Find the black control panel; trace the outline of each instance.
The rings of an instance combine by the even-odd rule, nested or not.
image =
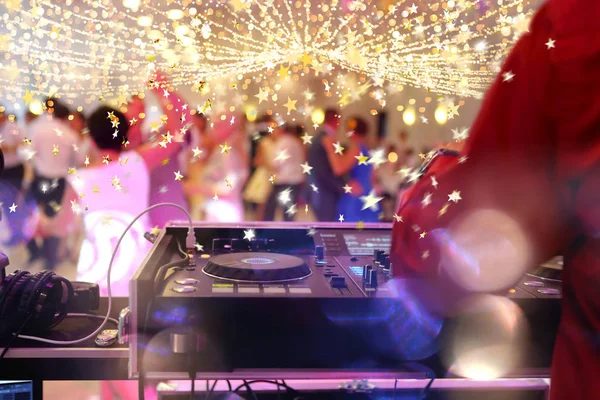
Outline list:
[[[325,298],[330,297],[388,297],[391,292],[387,286],[391,278],[393,269],[388,254],[391,242],[389,230],[360,231],[344,230],[319,230],[309,231],[292,229],[275,232],[271,229],[242,230],[230,233],[225,237],[214,238],[205,244],[210,250],[195,255],[195,268],[179,268],[169,275],[162,286],[160,295],[170,297],[232,296],[237,297],[297,297],[301,296]],[[226,259],[223,254],[230,254]],[[281,256],[292,256],[285,259]]]
[[[131,306],[136,334],[130,344],[133,373],[143,364],[146,371],[157,377],[185,379],[189,376],[190,345],[199,353],[192,359],[201,360],[195,367],[199,371],[224,373],[236,370],[318,369],[323,370],[393,370],[407,362],[429,360],[437,354],[444,320],[427,312],[408,292],[401,290],[402,279],[391,279],[397,267],[390,262],[391,224],[366,224],[365,229],[357,230],[353,224],[319,224],[304,227],[299,224],[249,223],[243,226],[199,224],[196,228],[197,250],[191,259],[182,260],[181,251],[188,230],[184,224],[169,226],[159,238],[131,283]],[[521,305],[532,321],[557,321],[559,303],[551,300],[560,298],[560,284],[550,276],[528,276],[507,294]],[[539,330],[550,355],[553,343],[545,338],[557,328],[544,322]]]

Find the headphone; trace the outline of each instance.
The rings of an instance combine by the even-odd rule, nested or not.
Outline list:
[[[70,281],[50,271],[44,271],[33,274],[27,271],[18,270],[7,276],[2,266],[2,280],[0,284],[0,322],[0,337],[13,332],[35,334],[51,329],[60,323],[67,316],[69,304],[74,297],[74,288]],[[2,257],[7,258],[4,254],[0,253]]]

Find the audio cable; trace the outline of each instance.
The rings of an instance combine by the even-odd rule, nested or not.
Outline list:
[[[135,217],[120,236],[114,249],[109,263],[107,275],[107,282],[108,306],[106,314],[102,322],[96,330],[90,334],[82,338],[78,339],[65,341],[53,340],[45,338],[27,335],[15,335],[21,338],[50,344],[61,345],[72,345],[81,343],[93,338],[100,333],[110,318],[112,307],[111,276],[112,266],[118,250],[122,241],[129,230],[133,226],[137,220],[150,211],[157,208],[168,206],[178,208],[186,214],[189,224],[186,240],[186,248],[194,251],[196,240],[191,216],[187,210],[178,204],[172,203],[159,203],[145,209]]]

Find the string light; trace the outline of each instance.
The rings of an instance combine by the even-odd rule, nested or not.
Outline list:
[[[330,89],[323,92],[336,97],[342,106],[354,101],[369,90],[389,82],[377,100],[384,107],[386,95],[396,93],[399,85],[424,88],[435,93],[479,98],[497,72],[501,61],[514,42],[527,28],[533,6],[527,0],[497,1],[480,0],[474,1],[420,2],[415,6],[403,0],[384,6],[388,1],[323,2],[306,0],[276,2],[272,0],[191,0],[158,2],[134,0],[124,0],[120,3],[99,0],[67,1],[63,4],[45,0],[33,0],[27,4],[16,0],[3,3],[3,26],[0,30],[0,51],[4,53],[0,65],[1,97],[17,102],[28,89],[38,95],[57,94],[80,104],[144,90],[150,72],[155,69],[169,71],[173,87],[197,88],[200,81],[237,80],[237,76],[247,77],[270,91],[269,100],[282,106],[285,101],[272,100],[278,83],[316,77],[327,81]],[[277,75],[281,68],[286,71],[283,77]]]
[[[446,124],[446,123],[448,119],[447,111],[444,106],[439,106],[435,111],[434,115],[435,119],[438,124],[442,125]]]

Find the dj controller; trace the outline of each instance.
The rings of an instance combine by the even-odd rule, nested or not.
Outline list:
[[[390,264],[391,224],[368,224],[360,230],[349,224],[246,223],[242,225],[195,225],[197,250],[189,260],[177,263],[187,231],[187,224],[171,223],[161,234],[131,282],[130,306],[132,313],[130,326],[135,335],[130,335],[130,376],[137,377],[142,369],[147,377],[166,378],[183,377],[192,370],[199,373],[231,373],[242,370],[392,370],[416,361],[428,360],[435,369],[443,331],[448,322],[429,314],[403,290],[402,282],[391,277],[396,266]],[[507,294],[525,310],[532,309],[532,320],[544,313],[547,322],[549,309],[557,316],[560,287],[559,276],[525,276],[521,283]],[[544,353],[551,353],[551,343],[544,343]]]

